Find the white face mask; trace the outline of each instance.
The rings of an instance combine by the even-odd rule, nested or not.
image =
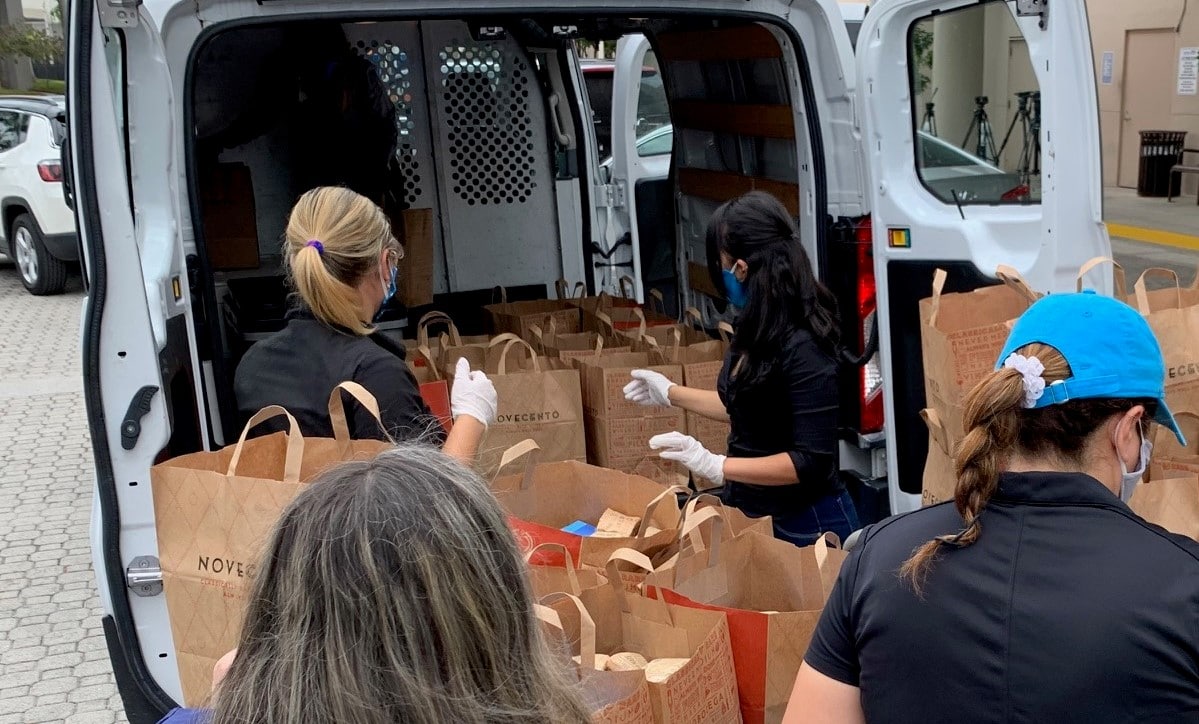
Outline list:
[[[1141,438],[1138,466],[1136,470],[1129,472],[1117,448],[1117,457],[1121,472],[1121,500],[1127,503],[1131,498],[1136,487],[1145,473],[1150,459],[1153,446],[1152,442],[1146,438],[1138,423],[1137,423]]]

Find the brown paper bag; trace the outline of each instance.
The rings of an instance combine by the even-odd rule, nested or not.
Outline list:
[[[1135,308],[1145,316],[1156,337],[1165,358],[1166,366],[1166,401],[1173,410],[1199,410],[1199,289],[1181,287],[1176,272],[1163,269],[1149,269],[1144,272],[1134,285]],[[1169,288],[1152,291],[1147,290],[1146,279],[1155,275],[1164,277],[1173,282]]]
[[[748,534],[731,537],[723,530],[723,519],[713,510],[705,510],[684,524],[684,534],[694,526],[712,524],[715,528],[707,551],[688,550],[673,567],[651,573],[644,584],[650,596],[660,596],[669,603],[727,613],[743,718],[747,723],[781,722],[800,666],[845,555],[828,536],[820,538],[814,546],[800,548],[769,536]]]
[[[547,324],[547,318],[553,319],[557,329],[564,333],[580,332],[581,324],[579,308],[566,299],[552,300],[548,299],[527,301],[509,302],[505,288],[497,287],[501,301],[484,307],[491,319],[493,331],[497,334],[511,333],[527,340],[532,338],[531,326],[538,325],[544,329]]]
[[[518,461],[524,461],[523,473],[498,476],[492,483],[492,491],[506,511],[521,548],[527,551],[543,543],[561,543],[581,566],[603,567],[613,551],[619,548],[632,548],[652,555],[670,545],[676,539],[681,515],[675,491],[642,477],[572,461],[538,464],[539,451],[534,441],[525,441],[506,452],[501,460],[500,472]],[[637,535],[628,537],[581,536],[561,530],[577,520],[594,525],[608,509],[642,520]],[[557,563],[534,558],[535,563]]]
[[[539,603],[534,607],[538,618],[547,626],[552,641],[557,641],[567,650],[577,650],[578,664],[565,663],[577,678],[581,697],[591,713],[594,724],[654,724],[654,714],[646,679],[642,671],[605,671],[596,655],[596,628],[594,620],[580,599],[575,595],[552,594],[544,597],[538,597]]]
[[[954,500],[957,480],[954,459],[955,446],[943,425],[939,414],[935,409],[927,408],[920,413],[929,430],[929,438],[928,455],[924,469],[922,493],[922,503],[926,506]]]
[[[559,333],[554,322],[550,317],[548,329],[544,330],[538,325],[531,325],[530,330],[534,339],[529,340],[542,355],[567,361],[592,356],[601,356],[605,354],[618,354],[631,352],[632,348],[627,339],[619,339],[613,335],[606,335],[595,332]]]
[[[479,453],[477,467],[486,478],[494,477],[505,451],[526,439],[533,439],[540,448],[541,459],[547,462],[567,460],[586,461],[587,454],[582,397],[579,372],[560,360],[553,360],[541,357],[525,342],[515,337],[502,335],[494,340],[488,350],[484,368],[495,386],[499,401],[497,421],[488,428]]]
[[[1174,533],[1199,540],[1199,477],[1192,473],[1172,472],[1137,486],[1129,503],[1129,507],[1144,519]]]
[[[432,311],[422,316],[417,325],[415,339],[404,340],[404,345],[407,352],[410,367],[424,367],[428,362],[417,354],[423,346],[429,351],[429,357],[435,361],[435,366],[440,370],[444,364],[441,337],[448,337],[450,345],[457,347],[468,345],[488,344],[489,336],[462,336],[450,316],[440,311]],[[429,330],[438,326],[445,327],[441,336],[431,336]]]
[[[959,408],[966,393],[995,368],[996,360],[1010,332],[1010,322],[1021,315],[1040,295],[1030,289],[1011,267],[1000,267],[996,273],[1005,284],[985,287],[963,293],[942,293],[947,275],[943,270],[937,270],[934,279],[932,297],[920,301],[921,335],[927,403],[941,414],[943,424],[952,427],[948,418],[955,407]]]
[[[432,304],[434,295],[433,281],[435,260],[434,245],[434,213],[432,209],[406,209],[401,212],[403,231],[403,244],[404,254],[400,261],[397,288],[397,297],[407,307],[416,307]]]
[[[281,407],[267,407],[251,418],[236,444],[214,452],[199,452],[166,461],[151,468],[151,482],[164,587],[186,706],[202,705],[210,692],[213,664],[236,645],[242,621],[244,601],[259,553],[281,511],[309,480],[337,462],[371,457],[389,446],[381,441],[351,441],[340,391],[347,390],[378,418],[378,405],[364,389],[354,383],[344,383],[331,394],[330,409],[335,439],[303,438],[294,418]],[[291,431],[248,440],[250,429],[277,416],[286,416]]]
[[[1199,415],[1186,411],[1175,411],[1175,418],[1187,441],[1188,445],[1184,448],[1177,440],[1174,433],[1162,426],[1153,426],[1154,447],[1150,462],[1148,480],[1171,477],[1177,474],[1199,474]]]

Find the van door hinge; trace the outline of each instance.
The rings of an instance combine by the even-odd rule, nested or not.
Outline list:
[[[101,26],[107,28],[132,28],[138,25],[138,7],[142,4],[142,0],[99,0],[97,4]]]
[[[610,184],[596,186],[595,190],[598,203],[601,207],[608,208],[621,208],[625,206],[626,186],[624,181],[617,181]]]
[[[1016,4],[1017,14],[1020,17],[1040,17],[1039,27],[1043,30],[1046,28],[1048,11],[1048,0],[1017,0]]]
[[[152,556],[140,556],[133,559],[126,571],[127,587],[140,597],[152,597],[160,595],[163,590],[163,578],[159,559]]]

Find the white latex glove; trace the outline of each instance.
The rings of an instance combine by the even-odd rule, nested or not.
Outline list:
[[[662,374],[649,370],[638,369],[631,372],[633,380],[623,388],[626,400],[645,406],[672,407],[669,398],[669,391],[675,384]]]
[[[698,476],[718,485],[724,484],[724,464],[727,456],[712,453],[692,437],[678,432],[672,432],[653,437],[649,442],[650,447],[659,452],[659,456],[663,459],[680,463]]]
[[[463,415],[468,415],[482,423],[486,427],[495,422],[498,411],[498,395],[493,383],[482,371],[471,371],[469,363],[465,358],[460,358],[457,363],[451,391],[451,415],[456,420]]]

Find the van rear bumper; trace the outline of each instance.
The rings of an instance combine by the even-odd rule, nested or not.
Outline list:
[[[43,234],[43,243],[50,255],[61,261],[68,262],[74,262],[79,260],[79,243],[77,233],[73,232],[58,234]]]

